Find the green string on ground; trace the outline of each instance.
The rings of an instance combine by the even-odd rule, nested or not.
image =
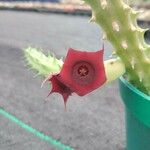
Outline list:
[[[74,150],[74,149],[68,146],[63,144],[59,141],[58,141],[51,137],[46,135],[43,133],[37,130],[26,124],[11,114],[4,110],[5,109],[0,108],[0,115],[1,115],[6,118],[15,123],[22,128],[38,137],[39,138],[50,143],[52,145],[56,147],[61,150]]]

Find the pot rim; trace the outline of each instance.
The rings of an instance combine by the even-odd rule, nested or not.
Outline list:
[[[146,95],[146,94],[139,90],[134,86],[130,83],[128,82],[130,81],[125,80],[123,76],[122,76],[118,79],[122,80],[120,81],[123,82],[128,88],[141,97],[144,97],[142,98],[146,99],[150,101],[150,96]]]
[[[134,117],[134,119],[138,120],[138,122],[140,122],[145,126],[149,128],[150,128],[150,96],[147,95],[142,92],[135,87],[128,81],[123,78],[125,77],[120,77],[119,81],[120,93],[122,99],[125,105],[126,112],[130,112]]]

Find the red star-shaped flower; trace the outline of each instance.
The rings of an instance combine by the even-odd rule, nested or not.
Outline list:
[[[48,80],[51,81],[52,85],[52,88],[49,94],[50,96],[50,94],[55,92],[61,94],[63,96],[65,107],[66,109],[66,105],[68,97],[69,97],[72,93],[71,89],[64,84],[60,81],[57,79],[59,75],[52,75],[52,77]]]
[[[68,53],[61,71],[57,77],[57,79],[72,91],[77,93],[78,95],[82,96],[96,89],[105,83],[106,79],[103,61],[103,54],[104,50],[102,50],[95,52],[83,52],[72,49],[69,49]]]

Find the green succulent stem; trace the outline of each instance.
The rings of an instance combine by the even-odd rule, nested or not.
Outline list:
[[[91,21],[96,23],[101,26],[101,27],[104,31],[107,38],[107,40],[109,40],[116,51],[116,53],[124,64],[126,69],[126,74],[130,83],[131,83],[146,94],[150,95],[150,45],[146,44],[144,40],[144,34],[146,30],[145,29],[141,29],[137,24],[137,17],[139,13],[135,11],[131,8],[122,0],[84,0],[85,2],[91,6],[92,12],[92,17]]]
[[[125,73],[125,67],[123,62],[119,59],[112,59],[104,61],[104,65],[106,77],[107,79],[106,84],[108,84],[110,82],[115,80],[119,77]]]
[[[28,66],[33,70],[37,72],[37,75],[40,75],[45,77],[47,76],[51,73],[52,74],[59,73],[63,64],[63,61],[58,59],[54,56],[50,54],[47,56],[42,53],[42,51],[35,48],[32,48],[30,47],[24,50],[24,52],[25,58]]]

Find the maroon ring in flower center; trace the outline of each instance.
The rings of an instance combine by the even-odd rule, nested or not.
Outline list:
[[[93,80],[95,75],[95,70],[93,66],[87,62],[83,61],[79,61],[81,62],[78,62],[73,66],[72,71],[72,76],[75,81],[79,84],[82,85],[86,85],[90,84]]]

